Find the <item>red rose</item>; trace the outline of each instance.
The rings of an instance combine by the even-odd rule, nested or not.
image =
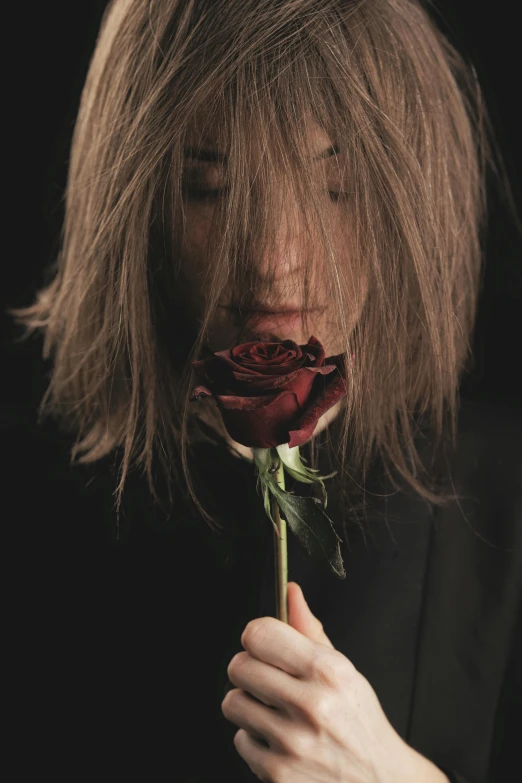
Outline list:
[[[344,354],[325,359],[324,349],[316,337],[311,336],[307,344],[301,346],[290,340],[275,342],[249,342],[216,353],[208,359],[192,361],[192,365],[205,385],[197,385],[192,392],[191,402],[209,396],[214,398],[221,412],[224,424],[231,438],[247,447],[270,448],[286,443],[292,448],[303,444],[311,437],[320,417],[347,393]]]

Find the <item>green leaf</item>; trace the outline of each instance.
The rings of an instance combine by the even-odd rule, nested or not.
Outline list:
[[[280,508],[283,516],[305,552],[317,562],[332,571],[339,579],[345,579],[346,575],[339,545],[342,540],[337,534],[330,519],[324,512],[321,506],[321,502],[315,498],[298,496],[283,491],[270,475],[267,482],[267,486],[275,497]]]

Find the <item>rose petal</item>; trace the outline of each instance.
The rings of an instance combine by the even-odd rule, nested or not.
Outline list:
[[[240,354],[245,354],[257,346],[262,345],[268,347],[273,345],[277,348],[283,348],[295,351],[297,356],[301,356],[301,348],[295,341],[288,339],[282,341],[272,342],[266,342],[258,340],[244,343],[229,349],[231,358],[237,358]]]
[[[252,390],[247,387],[250,385],[254,391],[270,389],[276,389],[281,386],[288,386],[297,375],[298,371],[285,375],[274,375],[263,378],[245,375],[243,373],[233,372],[234,377],[239,381],[247,385],[246,391],[248,392]]]
[[[284,391],[272,397],[239,397],[224,395],[220,395],[216,397],[226,429],[233,440],[246,446],[260,448],[272,448],[285,442],[287,427],[286,422],[292,420],[299,409],[299,405],[296,395],[289,391]],[[256,415],[251,415],[254,410]]]
[[[292,429],[289,429],[289,439],[288,443],[290,448],[305,443],[311,436],[320,417],[347,394],[347,386],[344,371],[344,353],[337,357],[329,357],[328,362],[335,362],[339,372],[331,374],[325,382],[324,386],[317,384],[317,392],[314,388],[314,397],[310,398],[305,410],[293,423]]]
[[[269,364],[266,365],[247,362],[235,361],[231,357],[226,355],[226,350],[215,354],[216,359],[221,365],[221,373],[226,368],[233,371],[238,371],[248,373],[255,377],[260,377],[264,375],[284,374],[293,371],[301,366],[304,360],[302,356],[297,360],[288,365],[275,367]],[[273,372],[276,368],[277,372]],[[209,359],[207,362],[212,361]]]
[[[312,372],[326,375],[330,373],[336,369],[336,365],[324,365],[320,367],[306,367],[302,369]]]
[[[287,365],[272,365],[268,364],[260,365],[254,365],[247,363],[237,364],[235,369],[249,374],[253,377],[271,376],[272,377],[289,374],[299,369],[307,361],[306,357],[301,357],[299,361],[295,361]]]

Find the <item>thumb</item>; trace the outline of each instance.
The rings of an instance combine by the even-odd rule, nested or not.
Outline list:
[[[288,604],[288,624],[313,641],[326,645],[333,649],[335,648],[324,631],[323,626],[319,619],[312,613],[304,597],[301,587],[295,582],[288,582],[287,588]]]

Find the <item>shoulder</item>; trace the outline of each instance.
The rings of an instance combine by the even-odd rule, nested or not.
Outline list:
[[[500,438],[513,445],[520,435],[522,423],[522,405],[517,405],[513,402],[488,399],[471,399],[460,397],[459,419],[461,426],[461,433],[465,432],[468,437],[473,435],[477,438]]]
[[[455,442],[451,442],[449,430],[445,430],[443,441],[437,450],[434,460],[442,478],[460,485],[460,492],[483,498],[489,493],[502,491],[506,498],[511,498],[518,505],[522,500],[522,407],[514,402],[507,402],[483,398],[465,398],[461,396],[458,401]],[[427,464],[433,456],[431,446],[427,446]],[[425,440],[431,445],[435,442],[430,432]],[[451,484],[446,488],[451,492]]]
[[[493,478],[502,486],[511,487],[512,491],[520,497],[522,493],[522,451],[521,447],[522,425],[522,408],[514,404],[486,399],[473,400],[467,399],[461,401],[458,417],[458,433],[457,456],[461,468],[478,473],[477,477],[490,484]]]
[[[522,431],[522,410],[515,404],[482,399],[478,400],[461,400],[458,422],[457,440],[451,464],[452,483],[458,495],[455,513],[464,515],[468,521],[473,522],[485,538],[518,553],[517,558],[522,563],[522,452],[520,444]]]

